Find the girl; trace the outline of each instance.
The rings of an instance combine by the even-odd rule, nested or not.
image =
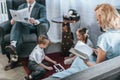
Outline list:
[[[87,37],[89,37],[87,28],[79,28],[76,32],[77,37],[78,41],[77,44],[79,44],[79,42],[82,42],[86,44],[91,47],[93,47],[93,45],[89,38]],[[70,57],[66,57],[64,63],[65,64],[71,64],[76,57],[77,56],[75,56],[72,54],[70,54]],[[77,46],[76,44],[75,46]]]

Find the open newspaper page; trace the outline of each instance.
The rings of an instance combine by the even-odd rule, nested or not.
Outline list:
[[[88,60],[90,55],[92,55],[93,51],[91,47],[90,47],[84,43],[80,41],[79,40],[73,49],[72,47],[69,51],[74,54],[82,58],[83,59]]]
[[[16,10],[10,10],[11,15],[14,20],[20,22],[31,24],[29,21],[30,15],[29,11],[28,13],[28,8],[24,8],[26,9]]]

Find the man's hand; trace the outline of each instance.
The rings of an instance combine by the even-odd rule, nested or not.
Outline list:
[[[30,18],[29,21],[29,22],[33,24],[37,24],[37,22],[34,18]]]
[[[13,25],[15,22],[13,18],[10,20],[11,25]]]
[[[53,67],[47,67],[47,70],[53,70]]]

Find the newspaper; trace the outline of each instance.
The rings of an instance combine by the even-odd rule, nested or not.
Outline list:
[[[88,60],[90,55],[92,55],[93,51],[91,47],[90,47],[86,44],[80,41],[78,41],[75,47],[70,49],[69,52],[70,52],[82,58],[83,59]]]
[[[30,16],[30,13],[28,12],[28,8],[23,8],[25,9],[17,10],[11,10],[10,8],[10,13],[12,17],[15,21],[26,23],[30,24],[29,20]]]

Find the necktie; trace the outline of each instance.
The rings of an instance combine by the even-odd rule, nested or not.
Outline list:
[[[28,11],[30,12],[31,5],[28,6]]]

